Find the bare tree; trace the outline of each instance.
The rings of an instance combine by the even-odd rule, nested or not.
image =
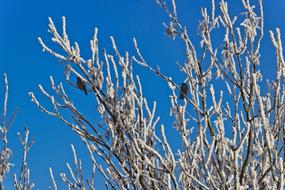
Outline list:
[[[4,94],[3,105],[2,120],[0,128],[0,137],[2,144],[2,146],[0,154],[0,189],[2,190],[3,188],[3,182],[7,174],[10,170],[10,167],[14,165],[10,162],[10,160],[12,153],[11,149],[8,146],[7,134],[9,129],[11,126],[15,118],[18,111],[18,108],[16,108],[13,114],[9,120],[7,120],[7,113],[9,90],[8,79],[7,74],[4,74]]]
[[[7,175],[10,170],[10,167],[17,165],[17,164],[13,165],[10,161],[12,155],[12,151],[8,146],[8,140],[7,135],[8,131],[12,125],[19,110],[18,106],[13,113],[13,114],[7,122],[7,115],[8,101],[9,91],[8,78],[6,73],[4,73],[4,94],[3,107],[2,120],[0,128],[0,134],[1,134],[0,138],[2,142],[2,148],[0,154],[0,190],[5,189],[3,183]],[[18,180],[16,174],[14,174],[14,185],[15,189],[20,190],[31,190],[34,186],[34,184],[30,182],[30,170],[28,169],[27,162],[27,154],[31,147],[34,141],[34,140],[30,143],[28,143],[29,137],[29,130],[25,128],[25,137],[24,141],[19,133],[18,132],[19,140],[23,146],[24,150],[23,151],[23,157]]]
[[[210,12],[205,8],[201,9],[202,17],[198,26],[200,41],[199,46],[192,42],[193,36],[188,35],[187,27],[179,20],[174,0],[169,4],[161,0],[155,1],[167,14],[166,33],[172,39],[181,40],[185,45],[186,62],[178,68],[186,75],[185,82],[187,86],[183,91],[183,104],[178,103],[180,85],[173,79],[147,63],[139,49],[136,39],[133,40],[136,55],[120,52],[113,37],[110,38],[115,55],[110,54],[106,49],[99,49],[97,27],[90,42],[91,53],[90,58],[83,58],[80,53],[80,48],[76,42],[72,45],[67,34],[65,17],[62,18],[62,35],[49,17],[49,32],[53,35],[52,41],[63,50],[59,53],[49,47],[39,38],[40,43],[45,51],[57,58],[65,70],[64,75],[67,83],[57,83],[50,77],[52,92],[48,92],[39,84],[40,92],[49,99],[53,109],[51,110],[39,102],[33,92],[29,93],[32,101],[44,112],[57,118],[79,135],[88,150],[93,164],[93,172],[98,171],[105,177],[107,189],[284,189],[284,152],[285,130],[284,118],[285,92],[284,88],[285,68],[280,30],[270,31],[271,40],[276,52],[276,79],[267,81],[268,92],[264,94],[262,76],[259,70],[261,51],[261,44],[264,33],[264,20],[262,0],[258,0],[256,5],[252,5],[250,0],[241,0],[244,14],[240,14],[238,19],[230,14],[229,4],[222,0],[217,3],[213,0],[211,2],[212,7]],[[132,64],[140,64],[167,82],[170,90],[171,114],[175,121],[173,124],[181,138],[183,149],[173,152],[165,134],[164,125],[158,126],[159,117],[156,116],[156,101],[149,107],[149,102],[144,98],[139,76],[133,76]],[[98,112],[97,122],[91,122],[77,107],[82,100],[75,100],[64,90],[68,86],[76,88],[94,98]],[[77,161],[75,150],[73,148],[76,173],[68,165],[71,178],[63,172],[61,176],[68,189],[94,189],[94,179],[85,179],[82,174],[81,163]],[[214,42],[212,34],[216,29],[225,36],[222,42]],[[54,189],[58,189],[51,169],[50,170]],[[191,128],[194,122],[197,129],[196,135]],[[217,91],[218,86],[224,86],[225,91]],[[104,162],[104,166],[98,164],[99,159]],[[215,45],[222,44],[222,50]]]

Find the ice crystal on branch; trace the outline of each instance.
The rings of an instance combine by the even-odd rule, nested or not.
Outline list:
[[[90,42],[91,55],[87,58],[81,57],[79,44],[70,42],[67,34],[65,17],[62,18],[62,35],[49,17],[49,31],[53,36],[51,40],[62,49],[57,53],[39,37],[43,50],[57,58],[64,67],[65,83],[57,83],[50,77],[53,92],[48,92],[39,84],[40,92],[49,99],[51,106],[43,105],[33,93],[29,93],[32,100],[40,110],[60,120],[80,136],[90,155],[93,171],[99,171],[105,179],[107,188],[118,189],[284,189],[284,118],[285,92],[284,88],[285,68],[280,29],[270,33],[271,40],[276,52],[276,78],[268,82],[268,92],[264,93],[260,69],[261,61],[261,44],[264,33],[264,18],[262,0],[258,0],[255,6],[248,0],[241,0],[242,14],[235,16],[231,16],[231,4],[223,0],[216,2],[212,0],[210,9],[202,8],[198,29],[198,36],[190,36],[186,26],[179,18],[175,0],[169,2],[159,0],[155,1],[166,13],[167,19],[164,24],[167,36],[174,40],[178,40],[185,45],[185,63],[178,68],[185,77],[184,83],[188,87],[183,100],[179,100],[180,81],[162,72],[161,66],[155,68],[150,65],[140,51],[137,40],[133,39],[135,55],[131,55],[127,52],[123,53],[119,50],[114,38],[110,37],[111,44],[114,54],[110,54],[109,50],[99,48],[98,29],[94,29],[94,34]],[[156,113],[156,105],[162,102],[156,101],[151,106],[143,94],[143,87],[140,80],[143,76],[136,76],[133,71],[133,64],[137,64],[150,71],[168,84],[170,94],[170,114],[174,122],[159,126],[159,118]],[[69,87],[80,90],[93,97],[100,115],[96,122],[89,120],[77,106],[81,100],[76,100],[64,90]],[[82,171],[81,162],[77,161],[74,148],[73,148],[76,170],[75,173],[68,164],[72,181],[64,172],[60,176],[69,189],[93,189],[94,184],[79,175]],[[183,147],[174,151],[168,141],[165,129],[166,125],[176,129]],[[220,43],[213,35],[213,31],[222,33],[223,38]],[[50,171],[54,189],[58,188],[51,169]],[[105,165],[100,165],[98,160],[103,161]],[[201,39],[198,43],[194,38]],[[67,117],[67,113],[72,117]]]

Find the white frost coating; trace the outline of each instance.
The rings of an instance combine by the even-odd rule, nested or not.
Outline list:
[[[135,55],[127,52],[122,53],[117,46],[115,39],[111,37],[112,50],[99,49],[98,31],[96,27],[90,43],[91,57],[83,58],[78,44],[69,40],[66,28],[66,18],[62,18],[62,34],[59,34],[51,18],[49,20],[49,31],[52,35],[52,42],[61,48],[61,52],[55,52],[52,47],[47,47],[40,37],[39,41],[44,51],[57,58],[65,68],[65,78],[67,83],[57,83],[51,78],[52,92],[47,91],[43,86],[39,86],[40,91],[49,101],[51,106],[41,104],[32,92],[29,93],[31,99],[40,110],[59,119],[81,138],[88,150],[92,164],[93,172],[98,171],[104,178],[108,189],[279,189],[284,189],[283,139],[285,92],[284,88],[285,68],[280,29],[269,33],[276,55],[276,76],[273,82],[269,80],[266,89],[261,82],[262,76],[260,72],[261,58],[260,44],[263,37],[263,23],[264,19],[262,1],[258,0],[256,4],[248,0],[243,0],[240,4],[243,8],[242,14],[235,16],[231,15],[232,6],[231,2],[211,0],[211,8],[201,8],[202,15],[198,28],[198,36],[190,36],[186,26],[179,19],[179,5],[173,0],[167,3],[162,0],[155,0],[167,14],[166,33],[172,39],[179,40],[184,44],[185,64],[177,64],[182,76],[168,76],[165,72],[163,65],[155,66],[143,57],[135,37],[133,40]],[[169,97],[170,108],[165,107],[166,111],[170,111],[171,119],[159,119],[160,111],[156,108],[167,103],[155,100],[152,106],[144,94],[145,84],[142,76],[133,71],[133,64],[152,73],[164,81],[169,89],[168,94],[161,94],[161,97]],[[80,159],[76,157],[75,149],[73,148],[74,155],[74,167],[68,164],[69,174],[61,173],[62,181],[70,188],[93,189],[97,180],[84,178]],[[75,80],[78,76],[83,81],[88,97],[81,91],[83,99],[76,99],[64,89],[70,87],[80,90]],[[92,106],[96,105],[93,118],[87,118],[77,106],[83,101],[89,101],[89,97],[93,97]],[[189,87],[188,95],[181,101],[178,96],[181,81],[185,81]],[[220,32],[223,39],[219,41],[214,32]],[[51,169],[53,188],[57,188]],[[159,93],[159,88],[152,88],[153,93]],[[200,43],[194,43],[194,38],[200,39]],[[212,73],[217,73],[216,79]],[[263,92],[268,88],[268,93]],[[190,31],[194,31],[191,25]],[[177,151],[175,145],[179,146]]]

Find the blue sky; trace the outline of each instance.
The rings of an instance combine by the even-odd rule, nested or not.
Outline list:
[[[28,160],[31,171],[31,180],[36,183],[36,189],[46,189],[51,183],[48,171],[48,167],[54,168],[54,174],[59,183],[59,171],[66,171],[65,162],[72,162],[72,154],[70,144],[74,144],[79,156],[83,158],[83,167],[90,168],[85,148],[79,139],[72,131],[57,120],[41,112],[32,104],[28,95],[29,90],[35,92],[43,103],[49,103],[40,95],[37,85],[49,86],[49,76],[53,75],[56,81],[62,81],[63,68],[53,57],[43,52],[37,40],[38,35],[51,46],[50,35],[47,31],[48,27],[48,16],[52,17],[57,27],[61,27],[61,17],[66,15],[67,23],[67,31],[71,40],[79,42],[82,54],[86,56],[90,55],[89,43],[95,27],[99,27],[99,41],[101,48],[104,47],[111,52],[109,36],[113,35],[121,52],[128,51],[133,54],[132,38],[136,37],[142,53],[149,64],[155,67],[159,65],[162,72],[173,77],[178,84],[186,78],[178,69],[176,62],[183,64],[185,58],[183,49],[184,45],[180,40],[173,41],[164,34],[165,29],[161,23],[169,21],[164,12],[156,5],[155,0],[146,1],[142,0],[122,0],[118,1],[110,0],[89,0],[83,1],[65,0],[61,1],[51,0],[47,1],[29,0],[0,0],[0,74],[7,73],[9,78],[10,91],[8,112],[10,116],[17,105],[20,109],[14,124],[10,130],[8,136],[9,145],[13,152],[12,162],[16,164],[11,170],[5,183],[6,188],[10,189],[12,182],[11,174],[19,171],[19,162],[21,158],[21,147],[16,135],[18,131],[23,132],[23,127],[28,127],[31,135],[36,141],[28,156]],[[173,146],[178,146],[171,134],[173,130],[171,126],[172,120],[169,116],[169,91],[165,83],[144,68],[136,65],[135,72],[140,75],[144,89],[144,94],[150,102],[157,101],[158,105],[157,115],[161,116],[161,122],[165,124],[169,131],[168,136]],[[283,42],[285,29],[284,18],[285,2],[281,0],[264,1],[265,21],[265,36],[262,43],[263,49],[261,70],[266,72],[265,75],[271,77],[275,74],[273,69],[275,65],[274,52],[270,42],[268,33],[269,29],[273,30],[277,26],[281,28]],[[197,25],[199,18],[200,7],[209,4],[210,0],[177,0],[177,9],[180,20],[187,25],[195,45],[199,44],[197,36]],[[239,1],[234,0],[229,9],[236,13],[240,5]],[[71,88],[70,91],[79,101],[83,94]],[[1,77],[0,89],[1,107],[3,96],[3,82]],[[87,101],[80,101],[83,108],[91,104]],[[98,186],[103,185],[99,181]]]

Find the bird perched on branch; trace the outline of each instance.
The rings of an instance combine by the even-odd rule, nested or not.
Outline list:
[[[87,96],[87,91],[86,86],[84,82],[81,78],[77,76],[77,86],[80,90],[84,91],[84,92]]]
[[[179,99],[184,99],[187,95],[188,91],[188,87],[186,83],[184,81],[181,85],[180,90],[180,95]]]

